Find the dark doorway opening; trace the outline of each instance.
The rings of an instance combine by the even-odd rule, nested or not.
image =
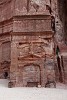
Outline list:
[[[7,79],[8,77],[8,72],[4,72],[4,78]]]
[[[59,71],[59,81],[62,82],[63,82],[62,71],[60,59],[59,55],[57,58],[58,69]]]

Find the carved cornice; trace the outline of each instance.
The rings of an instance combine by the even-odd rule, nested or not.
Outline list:
[[[0,22],[0,26],[3,25],[7,24],[11,22],[13,22],[13,17],[11,18]]]
[[[16,21],[20,20],[18,21],[25,19],[34,19],[38,20],[36,19],[44,20],[42,19],[47,20],[51,20],[51,16],[49,15],[24,15],[20,16],[14,16],[11,18],[0,22],[0,25],[3,25],[10,22]]]
[[[52,37],[54,33],[53,31],[52,33],[52,29],[51,31],[47,31],[41,32],[43,31],[39,32],[12,32],[9,34],[14,35],[19,35],[19,36],[23,35],[27,35],[30,36],[28,35],[33,36],[44,36],[45,34],[45,38],[52,38]],[[48,34],[48,35],[47,36],[47,34]]]
[[[17,31],[16,33],[14,29],[13,31],[13,25],[14,21],[18,22],[16,21],[21,21],[22,22],[24,20],[28,20],[26,21],[31,20],[51,20],[51,16],[43,15],[26,15],[22,16],[15,16],[7,20],[0,22],[0,30],[1,34],[0,32],[1,36],[4,32],[4,34],[9,33],[12,35],[31,35],[29,36],[34,35],[40,36],[38,35],[43,35],[47,36],[47,33],[49,35],[48,38],[52,37],[52,33],[53,35],[54,33],[51,28],[48,30],[41,30],[37,31],[39,30],[34,31],[36,30],[30,31],[32,30],[28,31],[24,31],[22,30],[21,32]],[[11,30],[10,30],[6,32],[3,31],[5,30],[3,30],[5,26],[8,27],[8,26],[11,27]],[[43,24],[44,24],[44,23],[43,22]],[[47,23],[46,22],[46,24],[47,24]],[[15,23],[15,25],[16,25],[16,24]],[[31,26],[30,25],[30,27],[31,27]],[[24,29],[25,29],[25,28],[24,27]],[[1,31],[2,31],[2,32],[1,33]]]
[[[51,20],[51,16],[49,15],[24,15],[20,16],[14,16],[11,18],[0,22],[0,25],[5,25],[3,24],[9,23],[14,21],[18,21],[19,19],[19,21],[25,19],[34,19],[38,20],[36,19],[44,20],[42,19],[47,20]]]
[[[17,20],[28,19],[46,19],[44,20],[48,19],[46,20],[51,20],[51,15],[20,15],[22,16],[18,15],[20,16],[15,16],[14,15],[13,20]]]

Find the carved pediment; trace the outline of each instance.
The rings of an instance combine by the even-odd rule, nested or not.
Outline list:
[[[21,56],[18,58],[19,60],[24,59],[37,59],[41,57],[41,56],[34,54],[28,54],[30,55]]]
[[[38,58],[40,58],[44,56],[45,56],[45,51],[41,45],[40,43],[32,43],[28,44],[23,44],[20,46],[19,47],[18,52],[19,50],[19,55],[18,55],[21,59],[21,57],[24,58],[29,57],[27,58],[31,57],[29,58],[35,58],[33,57]]]

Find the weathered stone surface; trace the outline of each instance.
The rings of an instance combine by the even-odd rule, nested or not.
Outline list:
[[[49,30],[47,31],[51,31],[51,19],[48,20],[44,19],[40,20],[39,18],[39,20],[35,19],[31,19],[33,20],[29,19],[31,20],[25,19],[27,20],[23,19],[19,21],[14,21],[13,27],[13,31],[16,32],[41,32],[42,31],[43,32]]]
[[[54,48],[55,50],[54,43],[57,45],[57,42],[63,42],[64,34],[63,36],[64,30],[65,21],[61,20],[58,11],[59,11],[58,4],[57,0],[51,0],[51,3],[50,0],[19,0],[1,0],[0,3],[0,43],[0,77],[3,78],[3,74],[6,70],[8,72],[10,81],[12,82],[14,86],[27,86],[32,85],[30,86],[40,85],[43,87],[44,87],[47,81],[49,75],[51,77],[49,77],[51,81],[55,81],[55,63],[54,53],[55,55]],[[56,34],[55,35],[55,41],[54,38],[54,30]],[[54,16],[52,17],[56,20],[53,20],[51,16]],[[52,28],[55,28],[53,31]],[[66,64],[66,62],[63,63]],[[64,17],[65,19],[65,14]],[[56,64],[57,66],[57,63]],[[59,67],[56,68],[58,70],[57,68]],[[66,70],[66,67],[65,68]],[[66,74],[66,71],[65,72]],[[58,75],[59,77],[59,74]]]

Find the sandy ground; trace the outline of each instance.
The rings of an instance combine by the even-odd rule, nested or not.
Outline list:
[[[12,88],[8,88],[8,81],[6,80],[0,80],[0,100],[67,100],[67,90],[65,85],[58,83],[57,85],[57,89],[53,88],[35,88],[37,87],[31,88],[18,87]]]

